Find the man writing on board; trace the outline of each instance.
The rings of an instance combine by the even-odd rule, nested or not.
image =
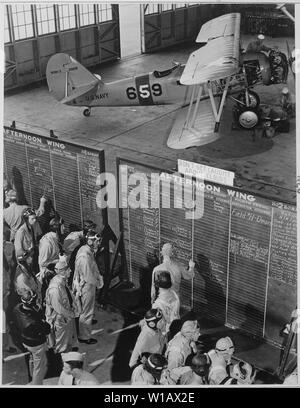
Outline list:
[[[155,282],[161,270],[162,271],[167,271],[170,273],[172,282],[172,288],[177,294],[179,296],[180,285],[182,277],[184,279],[190,280],[194,278],[194,270],[195,264],[192,259],[189,262],[189,268],[185,270],[184,266],[174,260],[174,251],[173,247],[171,243],[167,243],[162,246],[161,254],[163,258],[163,262],[157,266],[153,270],[152,277],[151,296],[152,304],[155,299]]]

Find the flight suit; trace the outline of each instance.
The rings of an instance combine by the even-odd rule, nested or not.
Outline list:
[[[23,223],[23,220],[22,215],[24,210],[28,208],[28,205],[18,205],[18,204],[14,202],[15,203],[11,203],[9,207],[8,207],[3,210],[3,217],[5,221],[8,225],[11,231],[10,236],[10,241],[14,241],[15,237],[15,235],[17,231]]]
[[[26,223],[24,223],[18,230],[15,235],[15,239],[14,243],[15,247],[16,257],[21,256],[22,256],[24,252],[34,247],[34,244],[32,235]],[[39,238],[42,234],[42,231],[39,225],[38,221],[37,221],[32,225],[36,245]]]
[[[15,246],[16,257],[23,255],[25,251],[32,249],[34,250],[32,264],[32,268],[35,274],[39,273],[38,256],[38,242],[42,235],[42,231],[37,220],[32,226],[32,233],[25,222],[16,232],[14,244]]]
[[[160,264],[153,269],[152,277],[151,298],[153,303],[155,296],[155,287],[154,283],[160,271],[167,271],[170,273],[172,284],[172,288],[177,294],[179,297],[180,285],[182,278],[190,280],[194,277],[194,270],[188,270],[181,264],[176,262],[171,259],[167,258]]]
[[[39,256],[38,261],[41,274],[41,277],[43,277],[47,269],[47,266],[52,263],[56,263],[59,259],[60,249],[57,236],[55,232],[49,232],[40,239],[39,246]]]
[[[132,373],[131,380],[131,385],[158,385],[159,383],[153,376],[152,374],[151,374],[145,369],[143,364],[141,364],[135,368]]]
[[[63,247],[65,254],[69,257],[70,257],[72,253],[81,243],[84,236],[83,233],[83,231],[72,231],[64,240]]]
[[[85,340],[91,339],[92,321],[94,313],[96,293],[96,288],[101,289],[103,286],[103,279],[99,271],[93,251],[87,244],[79,248],[76,258],[75,265],[75,270],[73,282],[73,290],[79,303],[80,314],[79,317],[79,327],[80,339]]]
[[[75,326],[75,318],[77,315],[77,311],[74,297],[69,289],[67,289],[65,280],[61,275],[56,275],[51,280],[46,293],[46,319],[52,329],[52,333],[51,344],[56,352],[61,353],[70,351],[77,341]]]
[[[168,344],[167,349],[165,355],[168,360],[168,369],[172,370],[177,367],[183,367],[185,364],[187,358],[193,351],[192,345],[192,341],[184,336],[180,331],[174,337]]]
[[[214,350],[211,350],[207,353],[211,361],[211,365],[209,370],[208,381],[209,379],[209,384],[214,385],[219,385],[223,383],[224,385],[224,380],[225,382],[227,377],[229,380],[229,376],[227,370],[227,365],[225,359],[221,356]]]
[[[159,308],[162,312],[165,323],[165,328],[163,329],[163,333],[168,333],[171,323],[175,320],[180,318],[179,309],[180,311],[180,301],[178,296],[174,290],[170,289],[161,289],[160,287],[158,297],[152,305],[152,308]]]
[[[177,367],[171,370],[167,370],[169,371],[168,376],[162,376],[161,380],[161,384],[168,385],[174,385],[178,384],[183,385],[204,385],[208,384],[208,383],[205,377],[199,377],[201,376],[195,374],[191,368],[190,366],[183,366],[181,367]]]
[[[147,352],[152,354],[153,353],[161,354],[163,350],[165,343],[165,337],[159,329],[155,330],[149,327],[145,324],[142,328],[137,340],[129,362],[129,365],[131,368],[136,365],[139,361],[139,359],[143,353]]]
[[[76,377],[76,378],[69,374],[66,374],[63,370],[62,372],[59,379],[58,385],[75,386],[97,385],[101,385],[100,384],[96,377],[92,374],[84,370],[80,370],[80,372],[78,372],[79,376],[80,377]]]

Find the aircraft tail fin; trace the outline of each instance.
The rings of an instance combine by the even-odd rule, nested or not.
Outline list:
[[[95,76],[72,57],[63,53],[59,53],[54,55],[49,59],[46,70],[46,74],[49,91],[54,97],[57,100],[62,103],[67,103],[78,97],[83,95],[97,87],[102,82],[99,76]]]

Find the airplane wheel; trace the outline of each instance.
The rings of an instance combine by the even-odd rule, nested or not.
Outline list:
[[[259,119],[257,113],[253,111],[248,110],[243,112],[239,115],[239,123],[242,128],[246,129],[250,129],[254,128],[257,124]]]
[[[249,104],[248,108],[254,109],[258,107],[260,103],[260,99],[258,95],[258,94],[253,91],[248,91],[250,106]],[[246,99],[245,92],[243,92],[236,98],[244,104],[246,103]]]
[[[83,111],[84,116],[89,117],[91,113],[91,109],[88,108]]]

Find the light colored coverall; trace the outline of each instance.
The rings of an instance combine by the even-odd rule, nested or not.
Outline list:
[[[52,263],[57,263],[59,259],[59,255],[60,251],[58,243],[58,239],[56,233],[51,231],[42,237],[39,243],[39,256],[38,260],[41,276],[43,277],[48,265]]]
[[[49,344],[54,346],[55,351],[59,353],[67,352],[71,350],[73,346],[77,343],[77,339],[74,318],[78,316],[75,299],[70,291],[73,301],[71,306],[67,293],[65,278],[59,275],[55,275],[51,280],[46,293],[46,319],[52,329],[52,336],[50,340],[53,344]]]
[[[63,247],[65,254],[69,257],[70,257],[72,253],[80,244],[83,237],[83,231],[72,231],[64,240]]]
[[[168,369],[173,369],[177,367],[183,367],[187,358],[193,351],[191,344],[191,340],[187,338],[179,331],[174,337],[168,344],[167,349],[165,355],[168,360]]]
[[[143,353],[147,352],[152,354],[153,353],[161,354],[166,341],[165,337],[159,329],[155,330],[147,326],[146,322],[141,330],[141,332],[138,337],[133,351],[129,362],[129,366],[132,367],[138,363],[139,359]]]
[[[153,269],[152,277],[151,298],[153,303],[155,296],[155,287],[154,283],[160,271],[167,271],[170,273],[172,284],[172,288],[177,294],[179,296],[180,287],[181,279],[185,279],[190,280],[194,277],[194,269],[190,269],[188,270],[181,264],[172,260],[173,259],[166,257],[168,258],[164,258],[164,261]]]
[[[21,226],[23,222],[22,214],[25,209],[29,208],[28,205],[18,205],[17,203],[13,202],[7,208],[3,209],[3,217],[5,221],[8,225],[11,231],[10,236],[10,241],[12,241],[15,239],[15,235],[17,231]]]
[[[25,251],[27,251],[33,247],[33,241],[31,233],[28,228],[26,223],[24,223],[18,230],[15,235],[15,241],[14,241],[16,257],[21,256],[23,255]],[[42,235],[42,231],[38,222],[37,220],[33,226],[33,232],[37,243],[37,241],[38,237]]]
[[[131,381],[131,385],[158,385],[158,384],[155,378],[145,369],[143,364],[141,364],[135,368],[132,373]]]
[[[214,385],[220,385],[223,380],[228,376],[227,368],[227,364],[224,358],[215,351],[217,350],[211,350],[207,353],[210,358],[211,362],[211,364],[208,377],[209,383],[209,384]]]
[[[161,378],[161,383],[165,385],[174,385],[178,384],[183,385],[205,385],[207,384],[203,378],[199,376],[194,373],[190,366],[185,366],[181,367],[177,367],[171,370],[167,370],[169,371],[169,376]]]
[[[59,385],[63,385],[70,386],[74,385],[75,386],[96,385],[100,385],[100,384],[96,377],[92,374],[84,370],[80,370],[80,376],[76,378],[69,374],[66,374],[63,370],[59,378],[58,386]]]
[[[179,298],[177,294],[174,290],[170,289],[161,289],[160,287],[158,297],[152,305],[152,308],[157,308],[161,310],[165,321],[165,327],[162,333],[168,333],[171,323],[175,320],[180,318],[179,309],[180,311],[180,302]]]
[[[73,281],[73,290],[76,295],[76,299],[79,304],[80,315],[79,316],[79,327],[80,339],[87,340],[91,338],[92,322],[94,313],[96,292],[96,288],[101,289],[103,286],[103,279],[98,268],[92,249],[88,245],[84,245],[79,250],[76,257],[75,265],[75,269]]]

